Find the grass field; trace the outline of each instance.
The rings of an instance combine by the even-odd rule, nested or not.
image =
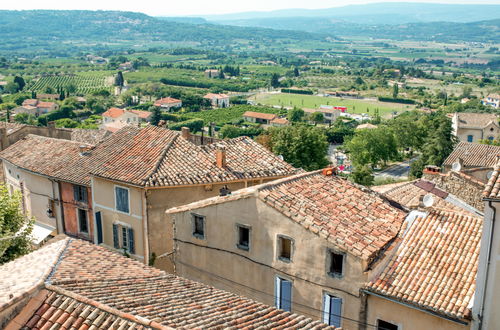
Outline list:
[[[257,103],[274,106],[276,105],[286,107],[313,108],[311,109],[318,108],[322,105],[345,106],[348,108],[348,113],[362,114],[360,113],[374,114],[376,109],[378,109],[381,116],[387,117],[393,112],[398,112],[398,113],[414,109],[414,106],[374,101],[368,101],[336,98],[307,95],[289,94],[273,94],[261,93],[249,98]]]

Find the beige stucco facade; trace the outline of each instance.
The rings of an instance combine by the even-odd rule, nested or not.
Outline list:
[[[440,317],[406,305],[370,294],[367,294],[367,321],[368,325],[377,326],[379,321],[382,320],[398,326],[398,329],[405,330],[421,330],[425,329],[454,330],[463,330],[470,329],[470,324],[463,324]],[[366,329],[373,329],[373,327],[369,326]]]
[[[359,290],[366,281],[368,274],[364,272],[366,265],[357,257],[340,250],[333,244],[285,216],[253,196],[174,214],[168,216],[175,220],[175,270],[178,275],[200,281],[271,305],[275,305],[275,285],[277,276],[292,282],[292,312],[302,314],[320,320],[323,316],[323,305],[324,293],[342,299],[341,326],[345,329],[358,329],[358,322],[351,320],[359,320],[364,307]],[[344,253],[344,271],[341,277],[330,276],[328,272],[330,251]],[[278,239],[281,235],[292,239],[292,254],[290,263],[278,258]],[[192,214],[205,216],[205,238],[201,239],[194,236]],[[239,224],[250,229],[249,250],[244,250],[237,246]]]
[[[458,114],[455,114],[452,119],[452,124],[453,134],[462,142],[470,142],[477,143],[481,140],[485,139],[494,140],[498,140],[500,136],[500,127],[497,122],[491,122],[486,125],[478,126],[464,126],[459,123]]]

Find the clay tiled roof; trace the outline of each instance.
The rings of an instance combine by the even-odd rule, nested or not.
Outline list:
[[[243,117],[247,117],[260,119],[271,120],[275,119],[277,116],[274,114],[263,113],[250,111],[246,111],[243,115]]]
[[[114,107],[109,109],[101,115],[104,117],[117,118],[123,115],[124,114],[126,110],[118,108],[114,108]]]
[[[405,211],[395,207],[376,193],[336,176],[325,176],[318,172],[314,172],[307,175],[282,180],[277,184],[268,184],[259,189],[259,198],[267,204],[308,229],[326,238],[340,248],[366,260],[370,260],[398,234],[399,230],[407,215]]]
[[[498,126],[498,117],[496,114],[480,113],[455,113],[458,117],[458,128],[482,128],[488,126],[492,122]]]
[[[495,167],[491,177],[486,185],[484,190],[483,193],[483,197],[490,199],[500,199],[500,162],[499,160]]]
[[[477,272],[482,226],[482,219],[459,214],[440,211],[433,211],[424,217],[417,217],[403,237],[401,243],[397,248],[389,263],[375,279],[368,283],[366,290],[410,304],[422,309],[432,311],[456,319],[470,318],[470,311],[468,307],[472,300],[475,290],[475,279]]]
[[[92,145],[96,145],[107,137],[111,135],[111,132],[101,129],[71,129],[71,140]]]
[[[466,168],[477,168],[481,167],[488,168],[493,168],[497,162],[496,159],[497,155],[500,155],[500,147],[498,146],[489,145],[465,142],[459,142],[453,151],[448,157],[443,164],[445,166],[451,166],[454,162],[458,161],[459,158],[463,160],[463,166]]]
[[[42,281],[43,285],[36,294],[11,322],[9,326],[45,329],[53,328],[98,329],[117,329],[119,324],[128,329],[140,329],[147,328],[162,329],[169,327],[184,329],[203,328],[287,328],[334,329],[326,325],[306,317],[279,310],[273,307],[221,290],[163,272],[85,241],[67,238],[59,242],[57,253],[51,252],[52,260],[43,260],[46,267]],[[8,269],[0,265],[0,276],[5,276],[9,272],[21,278],[25,278],[33,272],[25,263],[18,263],[19,259],[14,261]],[[38,255],[44,255],[51,245],[38,249]],[[36,255],[31,257],[38,265]]]
[[[285,118],[276,118],[274,119],[269,123],[273,124],[284,125],[288,125],[289,123],[289,121]]]
[[[36,99],[27,99],[22,102],[22,106],[31,106],[36,107],[38,103],[38,100]]]
[[[176,104],[181,102],[181,100],[169,97],[165,97],[167,98],[162,98],[155,101],[154,106],[159,106],[163,105]]]
[[[152,112],[139,110],[130,110],[128,111],[139,116],[139,118],[145,119],[149,118],[152,114]]]
[[[14,133],[19,130],[27,126],[28,125],[15,123],[0,122],[0,128],[6,128],[7,131],[7,135]]]
[[[209,93],[205,95],[204,98],[211,99],[215,98],[216,99],[230,98],[229,97],[229,96],[225,94],[219,94]]]
[[[255,196],[287,217],[331,242],[339,248],[365,260],[369,261],[397,235],[406,217],[407,213],[377,193],[339,177],[322,175],[321,172],[316,171],[296,175],[256,186],[239,190],[228,196],[211,198],[167,210],[168,214],[190,211],[209,206]]]
[[[295,173],[296,169],[276,156],[254,141],[245,137],[224,141],[217,143],[226,147],[227,159],[227,166],[223,168],[216,167],[215,145],[197,146],[181,137],[179,132],[152,126],[141,129],[127,127],[121,130],[108,139],[111,150],[116,147],[117,151],[98,167],[93,172],[96,176],[141,186],[153,187],[204,184],[249,179],[286,176]],[[128,132],[129,139],[119,143],[114,141],[120,138],[122,130]]]
[[[50,108],[56,105],[56,103],[52,102],[46,102],[40,101],[39,103],[38,101],[37,108]]]

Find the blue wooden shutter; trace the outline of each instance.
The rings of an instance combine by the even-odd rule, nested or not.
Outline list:
[[[323,308],[323,323],[328,324],[330,324],[330,310],[331,296],[327,294],[324,295]]]
[[[102,223],[102,219],[101,212],[99,211],[95,213],[96,224],[97,238],[97,244],[101,244],[103,241]]]
[[[330,320],[329,325],[331,325],[337,327],[341,327],[341,317],[342,303],[342,299],[340,298],[335,297],[331,297],[330,304]]]
[[[135,254],[134,237],[134,230],[132,228],[128,228],[128,237],[129,241],[128,243],[129,253],[134,254]]]
[[[291,312],[291,302],[292,296],[291,298],[292,292],[292,283],[289,281],[281,279],[281,304],[280,308],[283,310]]]
[[[113,239],[114,247],[115,249],[119,249],[119,241],[118,230],[118,226],[117,224],[113,224]]]

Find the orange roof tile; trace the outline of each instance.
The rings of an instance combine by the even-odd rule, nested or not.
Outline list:
[[[243,117],[247,117],[260,119],[271,120],[275,119],[277,117],[275,114],[263,113],[250,111],[246,111],[243,115]]]
[[[463,160],[463,168],[474,168],[483,167],[488,168],[488,167],[492,168],[495,166],[496,162],[497,155],[500,155],[500,146],[487,145],[483,144],[475,143],[463,142],[459,142],[456,146],[452,152],[443,163],[444,166],[450,166],[460,158]]]
[[[366,290],[410,304],[422,309],[431,311],[457,319],[470,318],[470,311],[468,307],[472,300],[475,290],[475,280],[477,272],[482,228],[482,219],[457,213],[434,210],[424,217],[417,217],[403,236],[400,244],[395,250],[387,266],[382,270],[380,274],[367,284]]]
[[[155,101],[154,106],[168,105],[171,104],[177,104],[183,101],[181,101],[181,100],[169,97],[165,97],[167,98],[162,98]]]
[[[114,107],[109,109],[101,115],[104,117],[117,118],[121,116],[125,113],[125,109],[115,108]]]

